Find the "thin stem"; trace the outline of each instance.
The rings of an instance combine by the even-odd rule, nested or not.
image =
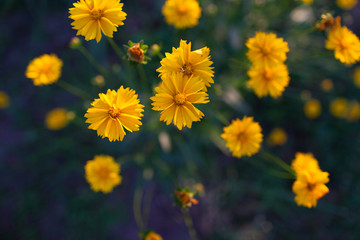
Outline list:
[[[150,190],[145,194],[144,199],[144,223],[145,227],[147,226],[149,217],[150,216],[151,204],[155,189],[153,188],[155,187],[150,187]]]
[[[58,81],[56,84],[65,90],[78,97],[83,99],[84,100],[89,100],[90,98],[90,96],[84,91],[79,88],[76,87],[66,82],[62,81]]]
[[[198,240],[197,234],[195,229],[194,226],[193,221],[188,208],[183,208],[181,209],[184,219],[185,223],[189,232],[190,236],[192,240]]]
[[[143,231],[144,229],[144,223],[142,217],[142,213],[141,209],[142,195],[143,191],[141,187],[140,187],[135,190],[133,204],[133,209],[135,220],[137,224],[140,229],[140,231]]]
[[[259,154],[263,159],[269,162],[271,162],[276,164],[291,174],[291,175],[295,176],[294,170],[286,163],[283,160],[276,156],[272,154],[262,150]]]
[[[111,77],[106,69],[97,62],[96,60],[88,51],[84,46],[80,45],[78,49],[88,60],[96,69],[98,72],[104,76]]]
[[[262,165],[259,161],[255,161],[258,159],[254,158],[253,159],[243,158],[249,161],[246,162],[248,162],[256,167],[260,168],[265,172],[273,176],[281,178],[289,179],[293,179],[295,178],[294,175],[290,174],[287,172],[279,171],[275,169],[270,168],[267,166],[263,164]]]
[[[148,88],[148,84],[145,72],[142,64],[138,64],[137,67],[137,68],[141,82],[141,84],[143,88],[143,90],[147,90]]]
[[[120,59],[122,60],[125,55],[115,42],[112,38],[108,37],[107,38],[107,39],[113,49]]]

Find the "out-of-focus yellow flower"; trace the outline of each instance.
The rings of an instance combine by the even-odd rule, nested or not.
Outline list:
[[[295,171],[297,173],[301,172],[305,170],[320,170],[317,160],[314,157],[312,153],[304,153],[298,152],[297,154],[296,152],[295,158],[292,163],[291,166]]]
[[[360,118],[360,105],[358,101],[354,101],[350,103],[349,103],[346,119],[350,122],[354,122],[359,120]]]
[[[214,75],[213,67],[210,66],[214,63],[210,59],[210,52],[209,48],[205,47],[197,50],[191,51],[191,41],[187,44],[185,40],[180,40],[180,48],[173,48],[171,53],[165,53],[166,57],[161,60],[161,67],[155,71],[160,72],[159,76],[163,79],[169,77],[173,73],[181,73],[186,76],[191,77],[189,76],[193,75],[200,78],[204,82],[207,87],[210,87],[210,84],[214,82],[212,78]]]
[[[321,82],[321,86],[320,84],[322,90],[326,92],[331,91],[333,88],[333,83],[331,79],[325,79]]]
[[[96,99],[91,103],[92,107],[88,109],[85,117],[87,118],[86,123],[92,124],[87,128],[96,130],[99,136],[103,137],[108,137],[109,141],[122,140],[126,134],[124,128],[131,132],[139,130],[139,126],[142,125],[141,119],[144,106],[140,104],[140,100],[134,90],[121,86],[117,91],[109,89],[106,94],[100,93],[98,99]]]
[[[326,42],[326,48],[330,50],[335,50],[335,58],[346,64],[351,64],[355,63],[360,60],[360,41],[358,37],[351,31],[345,26],[341,26],[337,27],[333,27],[328,34],[328,38]]]
[[[27,67],[26,74],[25,72],[26,77],[33,80],[34,85],[38,86],[51,84],[55,82],[60,78],[61,74],[61,69],[63,65],[63,62],[54,54],[45,54],[32,60]]]
[[[248,72],[250,79],[248,83],[254,91],[258,97],[262,97],[270,95],[274,98],[281,96],[283,92],[288,85],[290,80],[289,75],[287,68],[285,64],[277,64],[270,67],[265,65],[256,65],[252,66]]]
[[[307,118],[308,117],[310,119],[314,119],[319,117],[321,113],[321,105],[320,101],[319,101],[315,99],[311,99],[305,103],[304,108],[304,112]]]
[[[312,4],[313,2],[313,0],[302,0],[303,3],[308,4]]]
[[[262,130],[259,123],[253,121],[253,117],[247,117],[245,116],[242,120],[238,119],[232,121],[232,123],[228,126],[224,127],[221,137],[226,141],[226,145],[230,150],[235,157],[240,158],[243,156],[251,156],[259,151],[261,143],[263,139]]]
[[[354,71],[354,75],[353,77],[354,83],[359,89],[360,87],[360,67],[356,67]]]
[[[7,108],[10,104],[10,99],[7,93],[3,91],[0,91],[0,109],[2,109]]]
[[[256,65],[262,65],[269,66],[276,65],[282,63],[286,60],[286,53],[289,52],[288,44],[281,38],[277,38],[276,34],[272,33],[257,32],[255,37],[251,38],[245,43],[249,50],[246,54],[251,62]]]
[[[165,21],[170,25],[174,25],[176,28],[181,29],[193,27],[197,25],[198,21],[201,16],[201,9],[197,0],[167,0],[164,5],[162,9],[162,13],[165,17]]]
[[[69,9],[70,16],[69,18],[75,21],[71,23],[74,29],[78,30],[77,35],[83,35],[87,41],[94,39],[98,42],[102,39],[102,33],[107,36],[113,38],[113,32],[116,32],[118,26],[124,25],[123,21],[126,19],[126,13],[122,11],[123,3],[120,3],[120,0],[80,0],[73,4],[74,7]]]
[[[345,117],[347,113],[347,109],[348,103],[346,99],[344,98],[335,98],[330,104],[330,111],[333,116],[341,118]]]
[[[309,208],[316,207],[318,199],[324,196],[329,190],[325,184],[329,182],[329,173],[321,171],[317,161],[311,153],[297,153],[295,159],[292,163],[292,167],[296,173],[296,180],[294,183],[292,188],[294,193],[296,194],[295,198],[295,202],[300,206],[301,205]]]
[[[45,125],[48,129],[53,130],[59,130],[67,126],[69,122],[73,117],[71,116],[73,116],[72,112],[68,112],[66,109],[62,108],[55,108],[46,114],[45,121]]]
[[[358,0],[336,0],[336,4],[339,5],[337,6],[345,10],[349,10],[356,6],[356,5],[358,2]]]
[[[160,121],[164,121],[168,126],[172,121],[181,131],[184,126],[191,128],[193,121],[200,121],[204,114],[192,104],[204,104],[209,102],[208,95],[204,90],[204,82],[200,80],[198,76],[193,75],[189,76],[178,73],[174,73],[170,76],[164,78],[161,84],[155,88],[156,95],[150,98],[153,102],[153,110],[162,111],[160,117]]]
[[[163,238],[158,234],[154,232],[150,231],[145,237],[144,240],[162,240]]]
[[[114,161],[114,157],[103,155],[96,155],[93,160],[86,161],[85,169],[86,179],[90,186],[92,190],[96,192],[101,191],[104,193],[110,193],[113,189],[115,187],[121,183],[122,179],[120,175],[120,165]]]
[[[278,145],[280,146],[285,144],[287,140],[287,135],[283,128],[274,128],[270,133],[267,139],[267,142],[269,146],[274,146]]]

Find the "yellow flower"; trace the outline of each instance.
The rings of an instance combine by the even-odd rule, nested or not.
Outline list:
[[[331,79],[325,79],[321,82],[321,86],[320,84],[322,90],[326,92],[327,92],[333,89],[333,83]]]
[[[313,2],[313,0],[302,0],[303,3],[308,4],[312,4]]]
[[[158,75],[162,78],[167,78],[173,73],[179,72],[186,76],[190,76],[193,75],[200,78],[205,84],[208,88],[210,85],[210,83],[214,83],[212,78],[214,75],[213,67],[209,67],[214,63],[210,59],[210,52],[209,48],[205,47],[191,52],[191,41],[188,45],[185,40],[180,40],[180,48],[173,48],[172,53],[165,53],[166,57],[161,60],[161,67],[156,70],[161,73]]]
[[[349,10],[353,8],[358,2],[358,0],[336,0],[336,4],[339,5],[337,6],[345,10]]]
[[[253,121],[253,117],[245,117],[241,120],[239,119],[233,120],[231,124],[223,129],[224,133],[220,136],[226,141],[226,145],[230,150],[234,156],[240,158],[243,156],[250,156],[258,152],[260,148],[260,145],[263,139],[262,130],[259,123]]]
[[[268,139],[267,137],[267,141],[268,145],[273,146],[280,145],[280,146],[285,144],[287,140],[287,135],[283,128],[274,128],[270,133]]]
[[[315,99],[310,99],[312,100],[307,101],[304,106],[304,112],[307,118],[312,119],[318,118],[320,116],[321,112],[321,105],[320,101],[319,101]]]
[[[165,17],[166,22],[170,25],[174,25],[176,28],[181,29],[192,27],[196,26],[201,15],[201,9],[197,0],[167,0],[164,5],[162,9],[162,13]]]
[[[351,64],[355,63],[360,60],[360,41],[358,37],[351,31],[345,26],[333,27],[330,31],[328,36],[328,40],[326,42],[326,48],[330,50],[335,50],[335,58],[346,64]]]
[[[360,106],[359,102],[355,101],[349,104],[346,118],[349,122],[353,122],[359,120],[360,116]]]
[[[69,9],[70,16],[68,17],[75,21],[71,23],[74,29],[78,30],[77,35],[83,35],[87,41],[94,39],[98,42],[102,39],[102,33],[107,36],[113,38],[113,32],[116,32],[118,26],[124,25],[123,21],[126,19],[126,13],[122,11],[123,3],[120,3],[120,0],[80,0],[73,4],[74,7]]]
[[[316,170],[320,170],[317,160],[314,157],[312,153],[304,153],[298,152],[297,154],[296,152],[295,158],[292,163],[291,166],[295,171],[297,173],[299,173],[306,170],[312,170],[312,171]]]
[[[122,140],[126,134],[124,128],[131,132],[139,130],[139,125],[142,125],[141,119],[144,106],[140,104],[140,100],[134,90],[121,86],[117,91],[109,89],[106,94],[100,93],[99,98],[94,100],[91,104],[93,107],[89,108],[84,116],[87,118],[86,123],[90,123],[89,129],[97,130],[98,135],[103,138],[108,137],[109,141]]]
[[[162,237],[158,234],[154,232],[150,231],[152,232],[149,232],[146,236],[144,240],[162,240]]]
[[[45,121],[45,125],[48,129],[53,130],[59,130],[67,126],[71,117],[72,114],[65,109],[61,108],[55,108],[46,114]]]
[[[344,98],[335,98],[330,104],[330,112],[331,112],[333,116],[341,118],[346,116],[347,112],[347,107],[348,103],[346,99]]]
[[[85,166],[86,179],[90,186],[92,190],[96,192],[101,191],[104,193],[110,193],[113,189],[115,187],[121,183],[122,179],[120,175],[120,165],[114,161],[114,157],[103,155],[96,155],[93,160],[88,160]]]
[[[360,87],[360,67],[356,67],[354,71],[354,75],[353,77],[354,83],[359,89]]]
[[[286,65],[282,64],[279,64],[270,66],[262,65],[256,65],[252,66],[248,72],[250,79],[248,83],[255,92],[258,97],[263,97],[269,95],[271,95],[274,99],[280,96],[288,85],[290,80],[288,71]]]
[[[246,45],[249,50],[247,53],[247,55],[251,62],[256,65],[263,65],[270,66],[282,63],[286,60],[286,53],[289,52],[288,44],[281,38],[277,38],[276,34],[272,33],[257,32],[255,37],[248,39]]]
[[[63,64],[63,63],[55,54],[47,55],[49,54],[45,54],[32,60],[29,64],[25,73],[26,77],[33,80],[34,85],[38,86],[51,84],[55,82],[59,79],[61,75],[61,71]]]
[[[2,91],[0,91],[0,109],[2,109],[7,108],[10,104],[10,99],[6,92]]]
[[[155,89],[156,95],[150,98],[153,102],[153,110],[161,111],[160,120],[165,122],[168,126],[172,121],[181,131],[184,126],[191,128],[192,122],[201,120],[204,115],[201,111],[195,108],[193,104],[205,103],[209,102],[207,93],[203,91],[204,87],[204,83],[196,76],[192,75],[189,77],[180,73],[175,73],[172,75],[163,79],[162,83],[157,87]]]

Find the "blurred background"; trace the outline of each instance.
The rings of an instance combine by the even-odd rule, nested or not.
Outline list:
[[[304,5],[300,0],[201,0],[202,16],[197,27],[180,31],[166,24],[160,10],[165,1],[124,0],[124,10],[128,15],[124,25],[113,36],[119,47],[131,40],[135,42],[142,40],[148,45],[160,44],[163,54],[178,46],[181,39],[191,41],[194,50],[205,46],[210,47],[215,69],[215,83],[209,91],[210,103],[199,108],[205,113],[205,118],[190,129],[179,131],[173,125],[167,126],[159,120],[159,112],[152,111],[149,98],[160,81],[155,70],[160,66],[160,59],[155,55],[145,67],[147,84],[141,83],[136,68],[118,59],[106,40],[85,42],[81,36],[84,45],[100,64],[112,72],[113,79],[105,79],[105,87],[93,81],[99,73],[78,50],[70,49],[69,43],[76,33],[71,27],[68,11],[74,0],[0,0],[0,90],[9,96],[9,105],[0,109],[0,239],[112,239],[131,240],[138,239],[139,230],[132,209],[140,209],[135,197],[143,194],[143,210],[148,213],[146,227],[158,233],[166,240],[190,240],[180,209],[174,206],[172,195],[177,186],[188,186],[203,193],[196,197],[200,203],[190,209],[200,239],[238,240],[249,239],[360,239],[360,158],[360,132],[358,103],[360,90],[360,80],[355,78],[356,66],[347,66],[334,59],[333,52],[325,49],[326,33],[311,31],[322,13],[329,12],[342,17],[342,23],[350,28],[355,34],[360,35],[360,4],[347,11],[338,7],[333,0],[315,0],[313,5]],[[266,171],[266,165],[261,165],[257,158],[234,159],[226,150],[224,141],[220,137],[225,120],[241,118],[245,115],[253,116],[263,128],[264,141],[261,147],[290,163],[297,152],[312,152],[318,160],[322,170],[330,173],[329,193],[319,200],[317,208],[311,209],[296,206],[291,188],[293,180],[276,178]],[[292,80],[281,98],[275,99],[268,97],[259,99],[246,84],[250,64],[245,55],[245,41],[259,30],[274,32],[289,43],[290,50],[287,62]],[[96,131],[88,130],[83,117],[91,101],[109,88],[116,89],[122,85],[135,89],[145,107],[143,125],[138,133],[127,134],[123,142],[110,142],[97,136]],[[29,61],[45,53],[56,53],[64,62],[61,80],[86,92],[87,101],[72,94],[62,88],[59,84],[37,87],[24,74]],[[113,155],[121,164],[122,184],[109,194],[93,193],[84,177],[84,164],[98,154]],[[74,113],[76,117],[64,128],[57,131],[47,129],[44,122],[47,113],[58,106]],[[278,142],[271,133],[274,128],[282,128],[287,137]],[[332,102],[337,98],[345,99],[347,111],[344,115],[335,110],[345,101]]]

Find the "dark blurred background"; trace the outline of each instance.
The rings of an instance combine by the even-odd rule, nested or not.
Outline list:
[[[215,68],[215,84],[210,91],[210,103],[200,109],[207,115],[203,121],[182,132],[159,121],[159,113],[151,110],[149,98],[152,93],[141,88],[136,71],[117,58],[104,37],[99,44],[94,41],[82,43],[101,64],[114,72],[117,81],[106,81],[106,87],[98,87],[89,83],[98,73],[80,52],[69,48],[69,42],[77,32],[71,28],[68,10],[72,6],[73,0],[0,0],[0,89],[10,96],[10,107],[0,110],[0,239],[112,239],[131,240],[138,239],[139,230],[133,214],[135,192],[144,192],[144,209],[149,209],[149,220],[146,227],[160,233],[165,240],[185,240],[190,238],[180,211],[173,203],[172,194],[176,186],[191,186],[200,182],[204,187],[204,195],[197,197],[200,203],[190,209],[200,239],[238,240],[247,239],[360,239],[360,158],[359,121],[351,122],[331,116],[328,105],[336,96],[358,101],[360,90],[353,85],[353,71],[356,66],[346,66],[335,60],[332,53],[324,48],[326,35],[318,32],[307,33],[322,13],[329,11],[342,17],[343,23],[360,36],[360,4],[350,11],[344,11],[336,7],[335,1],[320,0],[309,6],[293,0],[200,0],[203,12],[199,25],[192,29],[178,31],[165,23],[160,10],[165,1],[124,0],[124,10],[128,15],[124,26],[119,27],[114,36],[115,41],[121,46],[129,40],[161,45],[164,53],[179,45],[180,38],[191,41],[194,49],[209,46]],[[219,137],[224,125],[219,119],[219,114],[230,120],[245,115],[253,115],[262,127],[265,139],[273,127],[282,127],[289,134],[285,146],[269,147],[264,140],[262,147],[290,163],[298,151],[314,153],[322,169],[330,173],[329,194],[320,199],[316,208],[310,209],[296,206],[291,190],[292,180],[275,178],[251,163],[252,159],[234,159],[224,149],[224,143]],[[280,99],[267,98],[259,99],[246,87],[247,71],[250,65],[245,55],[246,49],[244,43],[259,30],[273,31],[290,43],[288,64],[291,77],[290,85]],[[136,89],[145,107],[144,130],[126,135],[125,141],[112,143],[96,136],[96,132],[88,129],[83,116],[90,102],[108,88],[116,89],[122,84]],[[24,75],[27,64],[34,58],[45,53],[56,53],[64,62],[62,80],[86,91],[91,98],[85,101],[63,90],[56,84],[37,88]],[[84,177],[84,164],[96,154],[112,155],[121,162],[122,184],[106,195],[92,192]],[[76,112],[76,118],[64,129],[52,132],[44,127],[45,114],[57,106]],[[322,109],[320,117],[313,120],[306,118],[303,111],[304,96],[309,95],[321,101]],[[159,81],[155,69],[160,66],[160,58],[154,57],[145,67],[149,86],[154,87]],[[328,92],[321,91],[320,82],[327,77],[333,80],[334,88]]]

